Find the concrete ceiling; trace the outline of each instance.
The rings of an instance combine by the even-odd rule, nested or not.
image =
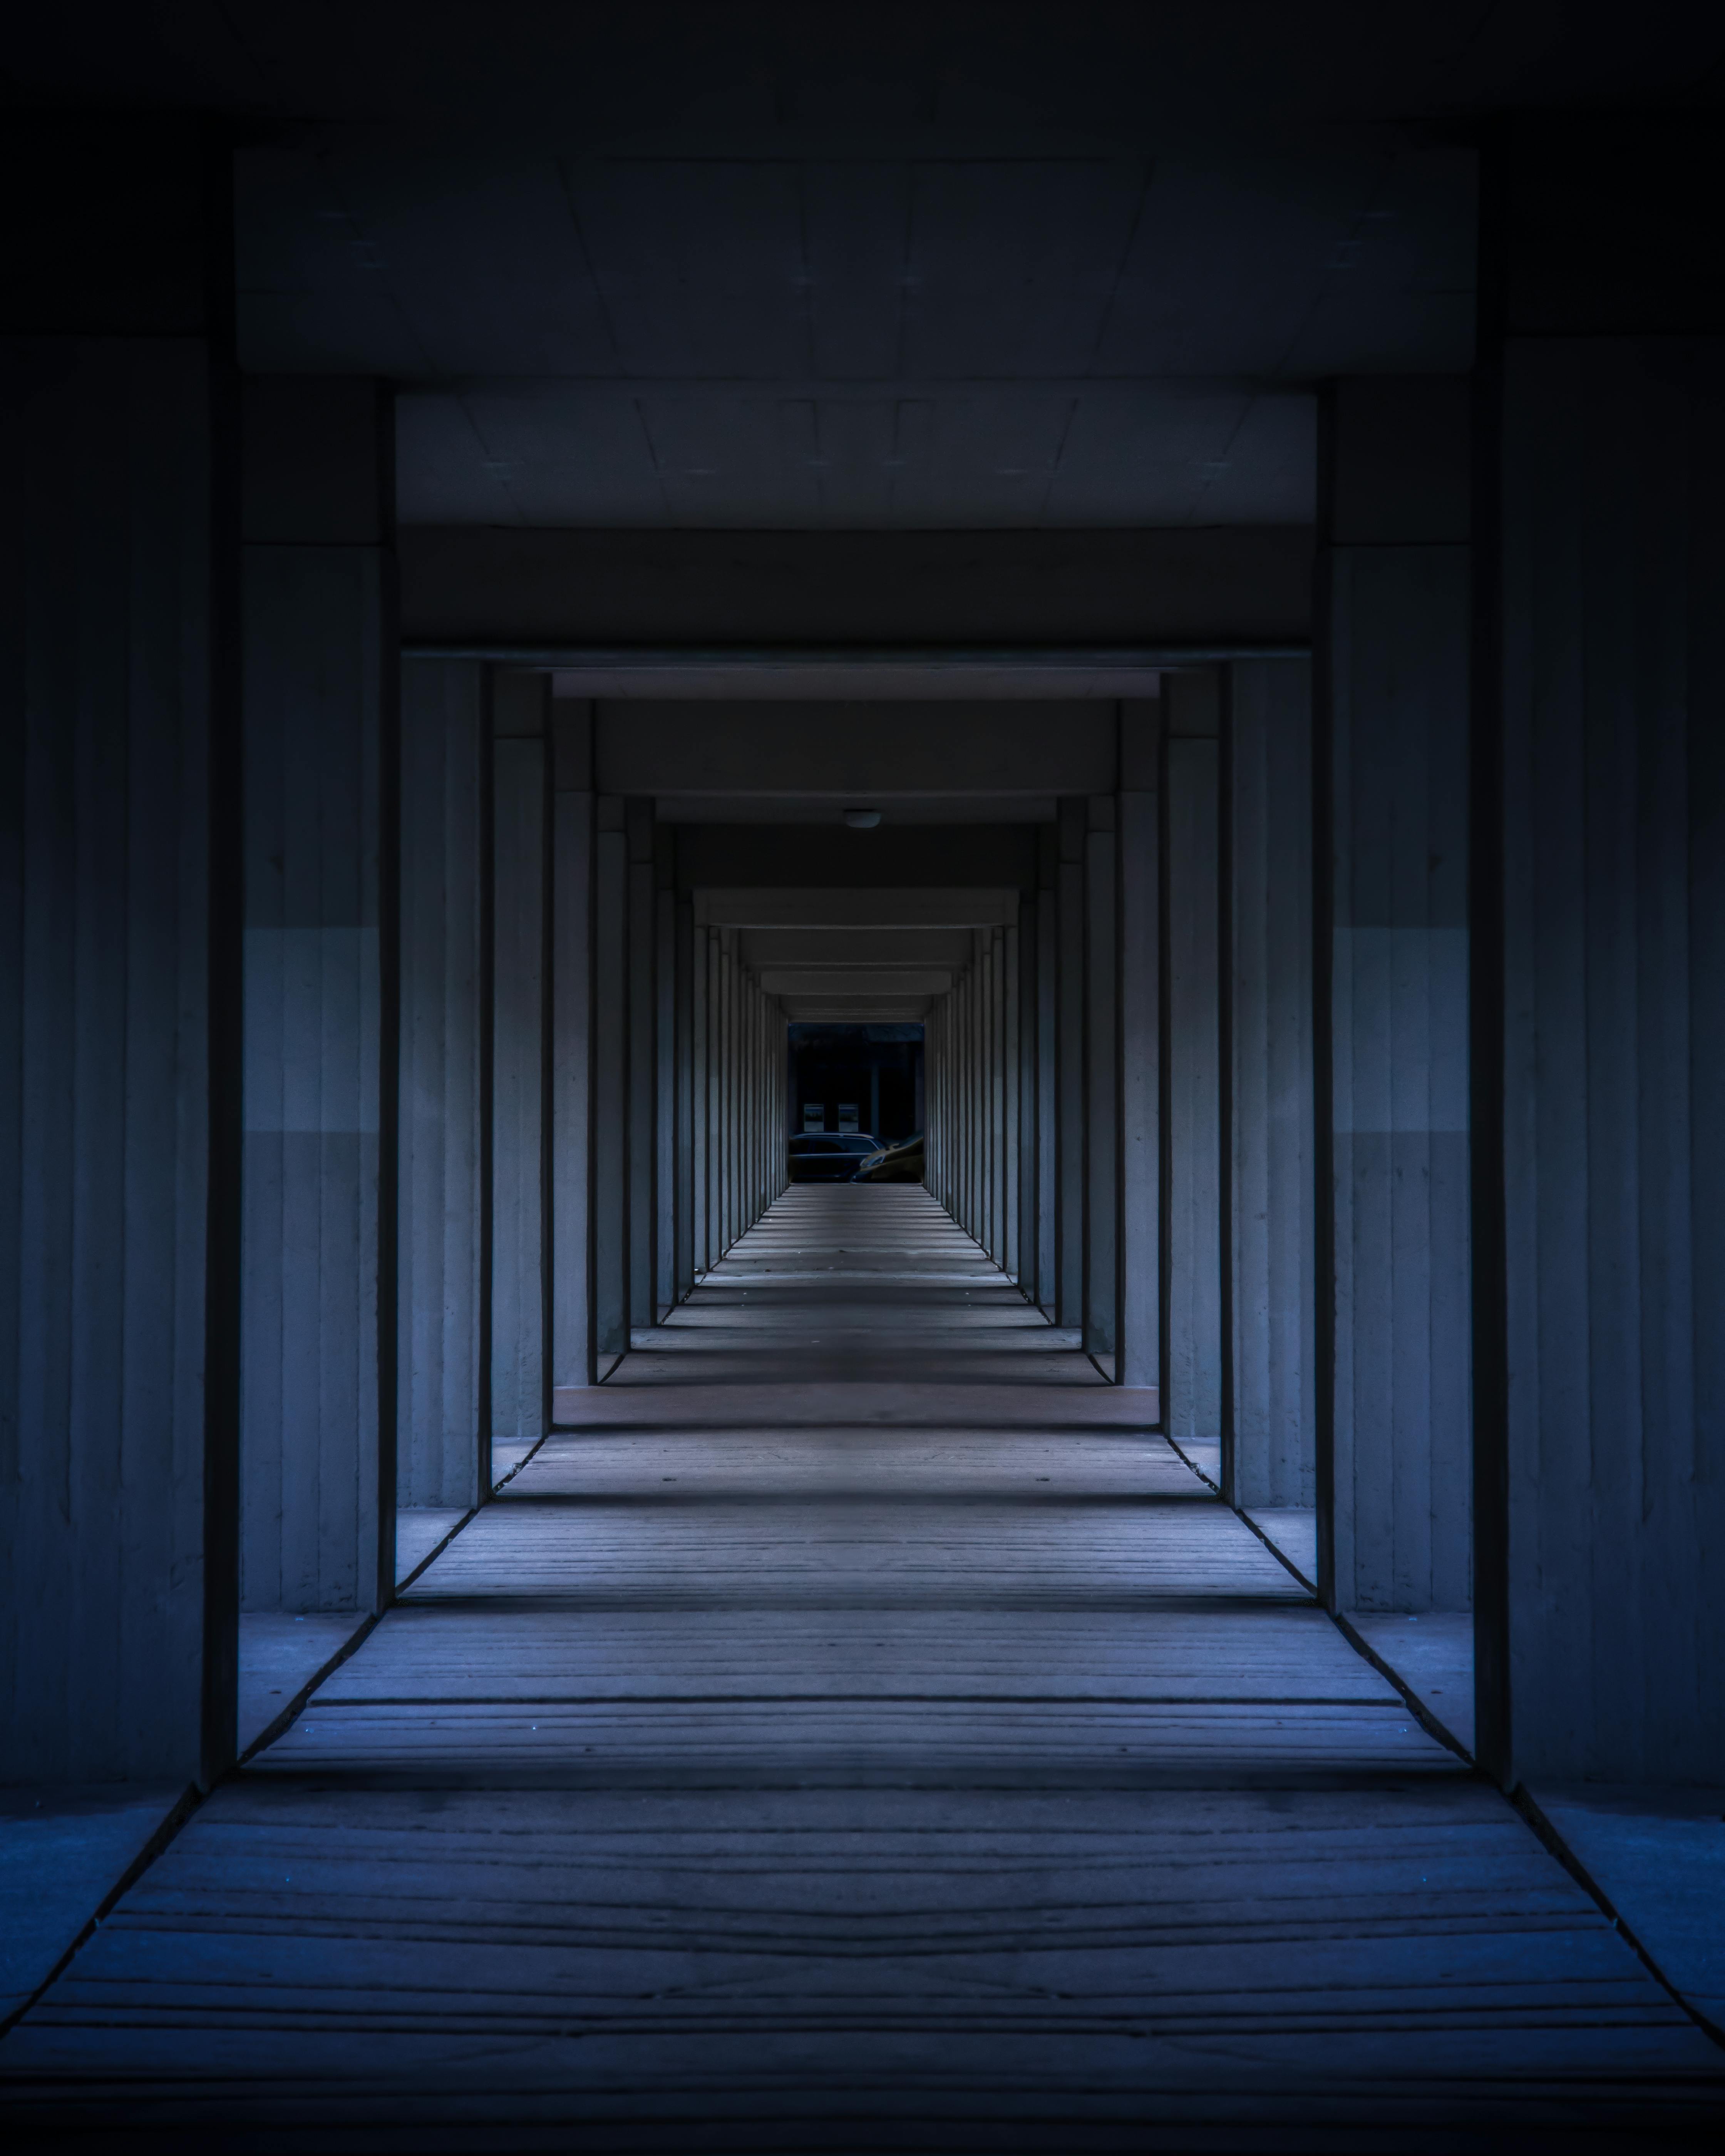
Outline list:
[[[737,926],[736,956],[792,1019],[919,1021],[975,958],[978,928],[990,929],[1016,919],[1016,894],[982,890],[928,893],[887,887],[880,891],[749,892],[705,890],[695,893],[696,917],[715,926]]]
[[[1319,0],[1274,9],[1251,0],[1176,8],[1116,4],[877,4],[865,11],[685,3],[614,8],[403,0],[70,2],[10,24],[1,87],[11,103],[83,101],[232,115],[244,132],[236,203],[240,357],[252,372],[377,373],[399,384],[399,506],[408,523],[607,529],[1171,527],[1302,524],[1314,514],[1314,382],[1332,373],[1465,371],[1472,352],[1474,165],[1466,140],[1481,115],[1555,105],[1717,100],[1725,23],[1717,11],[1651,0],[1635,9],[1548,0]]]
[[[805,157],[453,159],[444,151],[385,159],[322,145],[254,150],[241,161],[239,319],[242,363],[256,372],[375,372],[398,380],[400,511],[408,522],[632,527],[1075,527],[1303,523],[1314,513],[1315,379],[1336,372],[1465,370],[1472,353],[1473,161],[1456,148],[1261,155],[1230,163],[1087,154]]]

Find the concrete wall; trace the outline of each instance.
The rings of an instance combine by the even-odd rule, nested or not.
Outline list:
[[[1626,126],[1603,162],[1593,127],[1553,122],[1505,131],[1489,161],[1486,363],[1479,418],[1489,449],[1476,719],[1474,1025],[1477,1669],[1481,1756],[1505,1781],[1725,1782],[1725,757],[1717,600],[1725,567],[1717,507],[1725,485],[1725,303],[1693,270],[1707,218],[1695,184],[1717,165],[1717,130],[1675,121]],[[1604,226],[1645,237],[1602,267],[1594,236]]]
[[[1118,1382],[1133,1387],[1158,1387],[1162,1376],[1162,999],[1160,801],[1163,713],[1159,701],[1123,705],[1121,714],[1119,822],[1120,1332],[1117,1348]]]
[[[144,223],[152,244],[185,250],[190,312],[149,336],[8,336],[0,344],[8,382],[0,603],[8,660],[0,681],[0,1487],[7,1589],[0,1601],[0,1702],[8,1781],[187,1780],[219,1767],[232,1741],[234,1342],[232,1307],[206,1294],[207,1223],[218,1229],[210,1258],[228,1283],[235,1275],[239,892],[232,853],[212,852],[212,804],[232,848],[237,715],[219,664],[234,628],[211,512],[234,507],[234,458],[212,400],[212,352],[200,316],[203,244],[193,166],[179,223],[172,199]],[[167,130],[134,143],[123,179],[136,196],[162,177],[150,162]],[[13,290],[11,311],[40,296],[44,332],[59,326],[52,297]]]
[[[503,642],[540,647],[642,644],[1102,644],[1301,641],[1310,631],[1312,535],[1308,526],[946,532],[608,531],[416,526],[403,531],[403,633],[411,643]]]
[[[550,1029],[549,1075],[550,1161],[546,1179],[551,1209],[549,1245],[552,1275],[548,1294],[552,1389],[593,1382],[597,1337],[595,1237],[599,1185],[595,1170],[596,1077],[593,1009],[597,956],[595,798],[593,791],[591,712],[584,703],[559,700],[551,708],[552,798],[549,837]]]
[[[1085,1185],[1083,1322],[1085,1348],[1113,1374],[1119,1330],[1119,1122],[1117,803],[1112,793],[1089,799],[1084,840]]]
[[[1221,1156],[1226,1185],[1223,1488],[1230,1501],[1242,1507],[1308,1507],[1316,1504],[1316,1394],[1312,971],[1312,677],[1306,663],[1237,662],[1226,670],[1223,739],[1224,954],[1227,968],[1221,1075],[1225,1092]]]
[[[403,668],[401,765],[401,1014],[398,1236],[398,1503],[403,1507],[465,1507],[475,1502],[489,1466],[480,1455],[489,1415],[488,1216],[490,1209],[488,973],[490,779],[490,700],[485,669],[475,663],[408,660]]]
[[[371,382],[257,384],[248,392],[244,583],[244,667],[245,902],[242,1591],[246,1607],[263,1610],[369,1609],[388,1592],[393,1549],[395,1087],[393,832],[396,786],[387,465],[389,408]],[[305,463],[306,439],[320,443],[321,465]]]
[[[1222,1431],[1223,1399],[1219,973],[1219,683],[1214,670],[1170,675],[1165,682],[1162,791],[1163,1044],[1163,1171],[1165,1235],[1163,1270],[1163,1424],[1172,1435],[1216,1440]]]
[[[1502,1388],[1481,1432],[1493,1509],[1481,1560],[1491,1566],[1481,1700],[1498,1771],[1526,1777],[1714,1782],[1725,1776],[1725,1353],[1721,1340],[1725,1165],[1718,1134],[1724,1110],[1725,889],[1719,866],[1725,808],[1717,614],[1721,557],[1715,511],[1725,471],[1718,392],[1725,342],[1511,338],[1503,356],[1499,518],[1502,764],[1502,1069],[1490,1096],[1502,1122]]]
[[[1343,382],[1331,393],[1324,588],[1326,706],[1321,713],[1319,774],[1330,933],[1321,950],[1328,1093],[1320,1118],[1329,1152],[1321,1288],[1333,1327],[1329,1399],[1320,1404],[1334,1527],[1327,1586],[1338,1606],[1376,1609],[1466,1609],[1471,1599],[1471,1389],[1467,1065],[1467,813],[1471,572],[1466,383],[1440,377],[1427,381]]]
[[[593,1069],[591,1174],[593,1350],[595,1373],[602,1375],[629,1345],[629,1218],[628,971],[629,858],[623,800],[602,795],[595,800],[592,1011]]]
[[[552,797],[547,762],[551,747],[551,702],[547,677],[498,670],[492,682],[492,863],[490,1327],[489,1428],[492,1437],[520,1440],[543,1435],[547,1411],[547,1301],[552,1276],[547,1199],[547,828]]]

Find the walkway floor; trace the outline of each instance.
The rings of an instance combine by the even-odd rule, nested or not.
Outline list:
[[[18,2145],[111,2147],[117,2121],[177,2148],[733,2151],[1601,2148],[1712,2142],[1725,2110],[1724,2058],[1506,1802],[1430,1733],[1281,1563],[916,1188],[794,1189],[583,1406],[583,1427],[549,1440],[433,1563],[282,1738],[206,1801],[0,2050]]]

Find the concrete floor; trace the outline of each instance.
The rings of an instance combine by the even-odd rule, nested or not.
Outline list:
[[[377,2149],[933,2150],[1624,2148],[1708,2141],[1725,2117],[1725,2057],[1507,1802],[1429,1734],[1276,1554],[975,1249],[919,1188],[793,1191],[468,1524],[280,1738],[198,1810],[0,2049],[16,2145]]]

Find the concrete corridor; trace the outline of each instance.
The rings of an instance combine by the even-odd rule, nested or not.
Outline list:
[[[7,2042],[14,2128],[59,2148],[118,2118],[171,2145],[413,2149],[1142,2148],[1147,2123],[1179,2131],[1178,2145],[1449,2149],[1502,2131],[1520,2147],[1615,2146],[1656,2100],[1671,2129],[1716,2115],[1721,2057],[1504,1799],[1432,1734],[1317,1606],[1303,1584],[1008,1280],[921,1188],[792,1188],[589,1397],[586,1427],[552,1435],[417,1578],[285,1732],[208,1798]]]

